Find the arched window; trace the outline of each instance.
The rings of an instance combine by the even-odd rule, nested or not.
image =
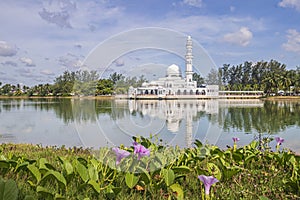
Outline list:
[[[190,95],[193,95],[193,90],[190,90]]]
[[[185,89],[183,93],[185,95],[187,95],[187,91]]]
[[[145,93],[146,95],[149,94],[148,90],[145,90]]]
[[[177,95],[181,95],[181,92],[178,88]]]

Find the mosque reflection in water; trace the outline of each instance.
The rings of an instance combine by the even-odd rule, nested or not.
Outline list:
[[[211,100],[169,100],[165,101],[149,100],[132,100],[128,102],[129,110],[131,114],[137,112],[141,113],[144,116],[149,116],[152,118],[158,118],[162,120],[165,120],[165,124],[168,131],[175,133],[184,132],[185,146],[190,147],[193,143],[195,138],[194,137],[195,133],[193,133],[195,127],[193,127],[195,121],[199,121],[202,115],[211,116],[218,116],[219,112],[219,106],[224,108],[234,106],[252,107],[263,106],[263,102],[255,100],[247,101],[233,101]],[[210,127],[206,127],[204,128],[202,124],[196,123],[197,126],[204,131],[206,128],[206,137],[203,139],[213,143],[217,142],[212,140],[218,139],[219,135],[217,135],[220,131],[218,127],[214,127],[210,123]],[[180,127],[183,121],[185,124],[183,130]]]

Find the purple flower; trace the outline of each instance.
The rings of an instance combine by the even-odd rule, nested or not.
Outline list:
[[[138,160],[140,160],[140,158],[146,156],[150,156],[150,150],[146,148],[142,145],[136,142],[133,143],[134,149],[134,153],[135,155],[138,154]]]
[[[238,137],[233,137],[232,139],[234,143],[235,143],[240,140]]]
[[[212,176],[209,176],[202,175],[198,176],[199,180],[204,183],[205,189],[205,194],[208,195],[209,195],[209,193],[211,185],[212,185],[217,182],[219,181],[219,180]]]
[[[129,156],[130,154],[131,153],[125,150],[123,150],[119,148],[118,148],[115,147],[111,149],[115,152],[116,156],[116,165],[118,165],[122,159]]]
[[[275,137],[275,139],[277,143],[277,145],[281,145],[284,141],[284,139],[280,137]]]

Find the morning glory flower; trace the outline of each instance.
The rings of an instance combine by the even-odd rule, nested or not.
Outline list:
[[[115,152],[116,158],[116,165],[118,165],[121,161],[122,159],[129,156],[130,154],[131,153],[125,150],[120,149],[120,148],[115,147],[111,149]]]
[[[198,177],[201,182],[203,182],[205,189],[205,194],[208,195],[209,195],[209,193],[211,185],[212,185],[217,182],[219,181],[219,180],[212,176],[209,176],[202,175],[198,176]]]
[[[284,139],[280,137],[275,137],[275,139],[277,143],[277,145],[281,145],[284,141]]]
[[[280,147],[280,146],[284,141],[284,139],[280,137],[275,137],[276,142],[277,142],[276,146],[276,150],[279,151]]]
[[[136,142],[133,143],[134,148],[134,152],[135,156],[137,153],[138,157],[138,160],[140,160],[140,158],[146,156],[150,156],[150,150],[145,147],[142,145]]]
[[[237,141],[241,140],[237,137],[233,137],[232,139],[234,143],[233,148],[234,152],[235,151],[237,147],[237,143],[236,145]]]
[[[232,139],[234,143],[235,143],[240,140],[238,137],[233,137]]]

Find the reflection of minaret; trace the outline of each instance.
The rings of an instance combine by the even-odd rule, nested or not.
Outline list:
[[[143,115],[147,115],[151,117],[157,117],[165,120],[167,129],[172,133],[174,138],[178,137],[178,142],[187,147],[192,147],[194,140],[194,136],[198,133],[193,133],[194,129],[193,128],[194,122],[193,120],[202,118],[200,112],[204,112],[210,114],[217,114],[219,110],[218,107],[218,100],[170,100],[166,101],[148,100],[140,100],[136,101],[132,100],[133,101],[129,101],[129,109],[130,113],[137,111]],[[181,121],[185,120],[185,129],[181,125]],[[149,130],[150,129],[145,129],[147,135]],[[175,134],[179,134],[178,136]],[[158,130],[161,131],[161,129]]]
[[[186,46],[186,56],[185,54],[186,62],[186,82],[187,84],[193,81],[192,78],[193,77],[192,62],[193,57],[192,52],[192,41],[191,36],[188,36]]]
[[[188,114],[186,116],[186,136],[185,134],[186,143],[187,147],[192,147],[193,141],[193,127],[192,122],[193,124],[192,115]]]

